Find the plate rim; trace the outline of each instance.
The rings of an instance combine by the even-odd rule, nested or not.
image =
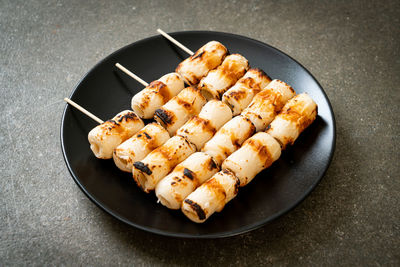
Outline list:
[[[63,157],[69,172],[77,185],[88,198],[102,210],[117,219],[127,224],[143,231],[169,237],[181,238],[204,239],[223,238],[237,236],[257,229],[269,223],[291,211],[304,201],[318,185],[331,165],[336,147],[336,121],[334,111],[330,101],[325,91],[319,82],[312,73],[294,58],[280,50],[264,42],[242,35],[224,32],[201,30],[192,30],[190,31],[178,31],[168,33],[172,36],[178,36],[182,34],[210,34],[223,35],[240,39],[244,39],[267,47],[286,57],[290,58],[308,73],[316,83],[320,89],[327,103],[332,119],[332,132],[331,151],[329,152],[328,163],[315,182],[304,192],[302,197],[291,206],[286,209],[277,212],[263,220],[261,220],[249,225],[243,226],[235,230],[225,231],[209,234],[197,234],[178,233],[145,226],[134,223],[119,215],[105,206],[101,201],[92,196],[80,182],[78,177],[74,173],[68,161],[65,149],[63,136],[65,117],[69,105],[66,102],[62,115],[60,129],[60,140]],[[154,35],[128,44],[120,48],[103,58],[88,70],[77,83],[74,87],[69,97],[71,99],[80,85],[93,70],[115,54],[132,46],[161,37],[161,35]]]

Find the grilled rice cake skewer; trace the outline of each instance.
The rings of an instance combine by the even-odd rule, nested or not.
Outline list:
[[[207,142],[220,127],[231,118],[231,111],[227,105],[220,101],[212,100],[207,103],[202,109],[198,116],[195,116],[184,125],[177,131],[177,135],[173,137],[164,144],[153,151],[142,160],[134,163],[132,171],[134,179],[141,188],[146,192],[154,190],[158,182],[162,179],[178,164],[187,158],[197,150],[201,149],[204,143]],[[171,141],[172,138],[176,141]]]
[[[238,191],[237,187],[247,185],[260,172],[269,166],[278,159],[281,153],[281,149],[294,142],[301,132],[311,124],[315,120],[317,113],[317,104],[306,94],[299,94],[287,102],[281,111],[272,122],[267,132],[259,132],[245,142],[240,149],[230,155],[222,164],[222,171],[217,173],[205,183],[199,187],[184,200],[181,209],[186,216],[193,221],[199,223],[203,222],[212,215],[216,211],[221,211],[225,204],[235,197]],[[231,187],[225,185],[229,184],[232,185],[234,180],[232,175],[236,178],[237,186],[233,196]],[[223,178],[221,173],[229,172],[231,175],[229,175],[230,179]],[[226,180],[231,181],[231,183],[227,183]],[[275,130],[279,127],[279,131]]]
[[[88,135],[88,140],[90,144],[90,147],[96,157],[102,159],[108,159],[112,158],[113,151],[116,147],[136,133],[138,131],[144,127],[144,122],[132,111],[126,110],[119,113],[113,118],[109,120],[102,123],[91,130]]]
[[[211,156],[219,168],[224,160],[239,148],[243,143],[247,139],[255,133],[256,128],[249,118],[242,115],[239,115],[228,122],[206,143],[202,149],[202,151]],[[168,207],[177,208],[182,204],[182,200],[195,189],[194,185],[199,186],[203,182],[207,180],[211,176],[199,177],[197,174],[197,180],[201,183],[193,183],[187,182],[187,179],[180,179],[168,182],[161,180],[160,185],[156,189],[156,194],[161,203]],[[288,86],[283,90],[269,90],[271,95],[270,98],[264,95],[263,99],[268,100],[263,102],[259,103],[258,108],[253,110],[253,114],[260,111],[264,112],[263,114],[268,113],[272,115],[264,117],[266,121],[265,124],[270,122],[283,105],[287,98],[280,95],[285,94],[292,95],[293,90]],[[175,177],[178,177],[183,174],[178,172],[172,171],[176,173]],[[274,103],[268,99],[272,99],[276,99]],[[279,88],[281,83],[276,83]],[[191,170],[190,165],[186,169]]]

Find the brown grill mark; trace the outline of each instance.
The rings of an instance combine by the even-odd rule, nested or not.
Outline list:
[[[201,206],[189,199],[185,199],[184,202],[191,206],[191,207],[196,213],[199,219],[202,220],[206,219],[206,215],[204,211],[201,207]]]
[[[310,116],[307,116],[301,112],[303,107],[303,103],[295,101],[292,101],[293,104],[288,107],[284,108],[279,115],[282,118],[288,121],[295,123],[300,133],[306,128],[315,120],[317,113],[317,109],[316,109],[312,112]]]
[[[151,173],[153,172],[149,169],[148,165],[143,163],[143,162],[138,161],[133,163],[133,166],[139,170],[149,175],[153,174]]]
[[[241,78],[239,81],[242,85],[246,87],[246,89],[252,90],[251,89],[255,90],[260,91],[261,89],[258,83],[254,79],[250,77],[245,77],[247,78]]]
[[[228,91],[228,95],[226,95],[230,98],[232,98],[236,100],[237,101],[238,101],[242,99],[246,98],[246,97],[248,93],[244,90],[237,90],[233,91]]]
[[[160,108],[155,111],[155,116],[156,116],[166,125],[170,125],[174,121],[174,117],[175,117],[173,113],[169,111],[162,108]]]
[[[239,190],[240,184],[240,179],[235,176],[234,176],[236,179],[235,185],[234,194],[237,195]]]
[[[171,147],[164,144],[164,145],[161,146],[152,151],[151,153],[158,153],[162,155],[164,159],[168,160],[167,161],[166,164],[170,165],[168,167],[172,166],[178,163],[179,162],[175,162],[178,160],[178,157],[175,155],[178,154],[178,148],[176,147]],[[188,147],[192,147],[191,145],[185,138],[181,137],[185,144],[186,143]]]
[[[208,163],[207,164],[209,170],[211,171],[217,168],[217,165],[214,160],[210,157],[210,159]]]
[[[169,88],[162,82],[157,80],[152,82],[151,82],[149,86],[147,88],[154,91],[155,93],[160,95],[162,97],[163,101],[163,103],[166,103],[171,97],[169,90]]]
[[[213,192],[216,198],[217,202],[224,204],[225,202],[226,197],[226,193],[224,188],[215,178],[211,178],[203,184],[210,192]]]
[[[187,177],[191,180],[195,179],[194,178],[195,173],[194,173],[190,170],[186,168],[184,168],[183,173],[183,175]]]
[[[130,112],[122,116],[119,116],[119,118],[117,118],[118,122],[122,122],[124,120],[127,122],[131,120],[136,121],[140,120],[139,119],[135,113],[134,112]]]
[[[175,152],[176,154],[176,150],[171,148],[164,145],[163,145],[150,152],[153,153],[158,153],[162,155],[164,159],[166,159],[168,161],[172,161],[174,157],[173,156]]]
[[[201,59],[205,53],[205,51],[201,51],[201,53],[199,49],[192,57],[191,55],[191,58],[192,60],[197,59]]]
[[[222,169],[222,172],[225,174],[231,175],[233,173],[227,169]]]
[[[207,52],[205,56],[203,56],[203,58],[206,64],[206,67],[210,70],[215,69],[223,61],[226,56],[226,55],[228,52],[226,48],[226,47],[219,43],[217,43],[213,50]],[[221,58],[215,56],[215,55],[218,50],[223,50],[224,52]]]
[[[263,164],[264,168],[266,168],[270,166],[273,162],[272,157],[268,149],[260,140],[254,138],[252,139],[247,140],[247,145],[251,146],[256,152],[260,160]]]
[[[146,136],[147,139],[152,139],[150,135],[145,132],[142,133]]]
[[[212,133],[212,135],[214,135],[216,131],[216,130],[211,124],[209,120],[205,119],[202,118],[198,116],[194,116],[192,119],[193,124],[196,125],[201,125],[203,131],[206,132]]]
[[[177,103],[188,111],[188,113],[193,113],[193,106],[192,104],[194,103],[189,103],[186,101],[178,97],[176,100]]]

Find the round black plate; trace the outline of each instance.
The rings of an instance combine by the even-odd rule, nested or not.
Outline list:
[[[87,134],[97,124],[78,111],[68,106],[64,110],[61,128],[61,141],[64,157],[69,170],[76,183],[93,202],[110,214],[124,222],[140,229],[163,235],[181,237],[210,238],[232,236],[255,229],[290,210],[302,201],[320,181],[331,161],[335,144],[335,120],[328,98],[315,78],[303,67],[289,56],[266,44],[246,37],[221,32],[195,31],[193,32],[178,32],[171,35],[194,51],[210,40],[217,40],[224,44],[231,53],[240,53],[248,59],[252,67],[261,68],[273,78],[281,79],[291,85],[297,93],[306,92],[317,102],[319,114],[316,121],[299,137],[294,146],[284,151],[280,159],[268,169],[262,172],[247,186],[240,189],[237,197],[227,204],[221,213],[216,213],[203,224],[193,223],[179,211],[170,210],[157,203],[154,193],[146,194],[136,186],[130,174],[121,172],[114,164],[112,160],[102,160],[95,158],[89,147]],[[173,72],[175,68],[187,55],[161,36],[155,36],[131,44],[115,52],[103,60],[90,70],[76,87],[70,98],[101,118],[106,120],[124,109],[130,109],[130,101],[132,96],[144,87],[117,69],[113,66],[118,62],[149,82],[156,79],[169,72]]]

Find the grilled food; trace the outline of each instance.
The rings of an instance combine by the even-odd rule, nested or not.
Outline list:
[[[144,127],[144,122],[132,111],[126,110],[119,113],[113,118],[97,126],[90,131],[88,135],[88,139],[90,144],[90,147],[96,157],[102,159],[108,159],[112,158],[113,151],[116,147],[129,138],[142,128]]]
[[[210,41],[199,49],[195,54],[183,61],[177,66],[176,71],[178,73],[182,76],[187,84],[192,85],[196,85],[199,83],[200,79],[207,75],[209,71],[215,68],[220,65],[226,55],[228,51],[225,46],[220,43],[216,41]]]
[[[195,152],[196,150],[195,146],[188,141],[184,137],[178,136],[174,136],[167,141],[161,146],[157,148],[147,155],[143,160],[134,162],[132,171],[134,179],[140,188],[141,187],[147,193],[154,189],[157,183],[163,178],[179,163]]]
[[[178,128],[182,126],[189,119],[200,112],[201,108],[205,105],[206,99],[202,95],[198,89],[194,87],[187,87],[181,91],[178,95],[174,97],[170,100],[164,105],[160,108],[155,111],[154,119],[162,125],[166,129],[167,129],[170,135],[173,136]]]
[[[267,132],[277,140],[278,140],[283,148],[294,143],[294,142],[298,137],[301,132],[306,128],[316,119],[317,113],[317,106],[310,96],[304,93],[296,96],[287,102],[280,113],[272,122],[269,126]]]
[[[196,152],[188,157],[188,158],[176,166],[172,172],[164,178],[157,184],[155,192],[157,197],[161,204],[171,209],[180,209],[183,200],[201,184],[215,174],[218,170],[217,166],[211,156],[208,155],[202,152]]]
[[[216,163],[220,166],[225,159],[232,153],[238,149],[243,143],[247,139],[255,133],[255,127],[251,121],[247,118],[240,115],[235,117],[228,122],[215,134],[213,138],[206,143],[203,148],[202,151],[211,156],[212,156]]]
[[[295,95],[293,88],[287,84],[279,80],[273,80],[264,90],[255,95],[249,106],[244,110],[241,114],[251,120],[255,126],[257,131],[263,131],[281,109],[286,102]]]
[[[181,210],[189,219],[197,223],[201,223],[208,219],[214,212],[218,212],[222,210],[226,203],[233,199],[237,195],[239,186],[239,181],[231,171],[227,170],[222,170],[204,183],[193,192],[183,201]]]
[[[240,149],[232,154],[223,162],[222,167],[224,169],[228,169],[232,171],[240,181],[240,186],[243,186],[247,184],[262,170],[269,167],[270,165],[280,157],[281,152],[281,148],[278,142],[270,135],[264,132],[259,132],[247,140]]]
[[[219,128],[232,118],[232,113],[230,109],[226,104],[221,101],[215,100],[211,100],[205,104],[200,113],[192,118],[180,128],[178,130],[176,134],[185,138],[196,146],[197,150],[200,150],[207,141],[210,140]]]
[[[238,54],[233,54],[226,57],[220,66],[219,66],[214,70],[210,71],[199,83],[198,87],[207,100],[212,99],[220,99],[227,89],[228,89],[237,82],[238,79],[242,77],[249,68],[249,64],[246,58]]]
[[[141,160],[144,158],[153,150],[166,142],[170,137],[167,130],[166,130],[160,125],[156,123],[150,123],[143,128],[133,136],[124,142],[115,149],[113,153],[113,158],[115,163],[117,167],[123,171],[128,172],[132,172],[133,163]]]
[[[263,71],[259,69],[255,68],[247,71],[245,75],[241,78],[228,90],[224,93],[222,97],[222,101],[229,105],[233,112],[234,117],[239,114],[248,106],[255,95],[262,90],[271,82],[271,78]]]
[[[150,83],[150,84],[132,98],[131,103],[132,110],[142,118],[149,119],[153,117],[156,110],[166,103],[173,97],[177,95],[184,87],[184,82],[182,77],[177,73],[170,73],[163,76],[159,79]]]

